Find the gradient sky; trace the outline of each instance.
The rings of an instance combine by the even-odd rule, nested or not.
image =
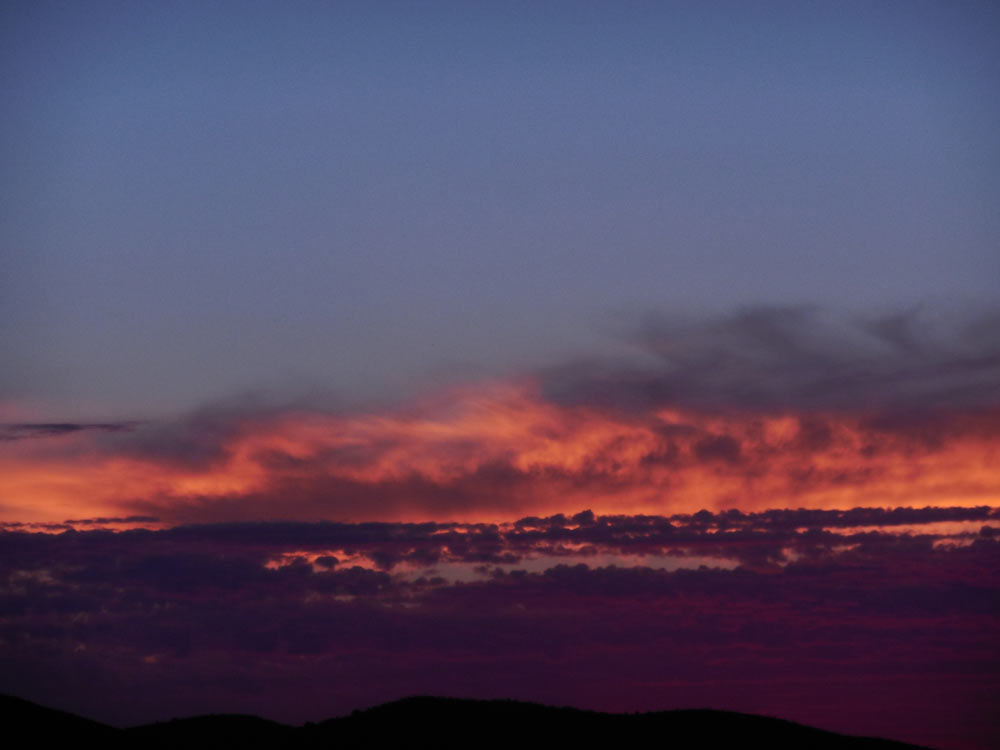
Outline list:
[[[2,7],[0,169],[3,174],[0,287],[3,392],[32,418],[131,418],[171,413],[249,390],[326,394],[341,403],[400,397],[437,385],[553,363],[564,356],[622,351],[622,332],[651,310],[707,316],[753,304],[807,304],[854,312],[980,305],[996,297],[1000,267],[999,16],[993,3],[304,3],[292,9],[277,3],[12,2]]]
[[[909,740],[945,750],[987,750],[1000,741],[1000,160],[1000,11],[995,3],[557,3],[5,2],[0,15],[0,690],[121,725],[204,712],[251,712],[287,721],[317,720],[413,693],[515,698],[607,710],[713,707],[771,714],[840,731]]]

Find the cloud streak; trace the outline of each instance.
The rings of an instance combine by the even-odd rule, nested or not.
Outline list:
[[[134,422],[124,422],[120,423],[15,423],[0,425],[0,442],[9,442],[39,438],[47,438],[73,434],[83,432],[101,432],[110,433],[130,431],[138,424]]]

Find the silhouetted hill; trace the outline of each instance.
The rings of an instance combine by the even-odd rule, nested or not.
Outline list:
[[[0,734],[4,745],[11,747],[10,738],[29,737],[31,747],[56,747],[56,743],[67,741],[74,743],[80,741],[104,743],[112,742],[120,734],[120,730],[73,714],[45,707],[23,699],[7,695],[0,695]]]
[[[124,730],[129,746],[137,748],[187,748],[210,747],[226,750],[230,748],[272,748],[301,747],[302,729],[253,716],[220,714],[177,719],[134,727]]]
[[[427,697],[407,698],[318,723],[294,727],[251,716],[237,715],[208,715],[119,729],[9,696],[0,696],[0,724],[5,737],[29,737],[33,746],[53,747],[62,742],[79,743],[100,742],[102,748],[270,748],[362,748],[401,746],[409,748],[455,748],[512,746],[516,748],[591,747],[737,748],[759,744],[771,750],[810,748],[820,750],[912,750],[918,746],[889,740],[841,735],[779,719],[715,710],[684,710],[631,714],[611,714],[503,700],[485,701]]]
[[[611,714],[513,701],[478,701],[446,698],[412,697],[354,713],[349,716],[303,727],[307,735],[336,737],[339,747],[358,747],[419,740],[418,746],[451,747],[473,747],[485,744],[521,747],[645,747],[649,746],[715,748],[761,744],[770,750],[812,748],[819,750],[900,750],[916,746],[883,739],[846,736],[773,718],[715,710],[683,710],[630,714]]]

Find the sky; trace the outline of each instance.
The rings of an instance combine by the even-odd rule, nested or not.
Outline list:
[[[552,364],[568,356],[622,352],[624,334],[649,312],[709,316],[752,305],[814,305],[854,313],[891,313],[926,304],[933,310],[987,304],[996,297],[998,217],[997,10],[989,3],[405,3],[219,3],[13,2],[3,8],[2,198],[4,391],[47,419],[161,416],[247,391],[322,392],[346,402],[396,399],[437,385]]]
[[[105,2],[6,2],[0,15],[0,511],[0,690],[120,725],[213,711],[251,712],[289,722],[313,721],[414,693],[522,699],[618,711],[714,706],[958,750],[993,748],[1000,738],[992,708],[1000,699],[1000,143],[1000,9],[978,2],[443,3]]]

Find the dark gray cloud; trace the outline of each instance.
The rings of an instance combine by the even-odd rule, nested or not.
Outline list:
[[[715,319],[700,320],[649,313],[628,337],[643,352],[643,361],[590,360],[567,363],[542,372],[546,395],[555,401],[594,403],[637,410],[667,403],[704,408],[897,408],[964,407],[996,403],[1000,389],[1000,310],[990,310],[967,316],[939,317],[918,308],[877,317],[837,316],[812,307],[749,307]]]
[[[175,419],[148,424],[128,435],[111,436],[104,441],[105,448],[115,453],[153,459],[168,464],[193,468],[206,467],[225,457],[227,444],[248,423],[275,412],[262,409],[257,403],[240,403],[205,406],[191,413]]]

